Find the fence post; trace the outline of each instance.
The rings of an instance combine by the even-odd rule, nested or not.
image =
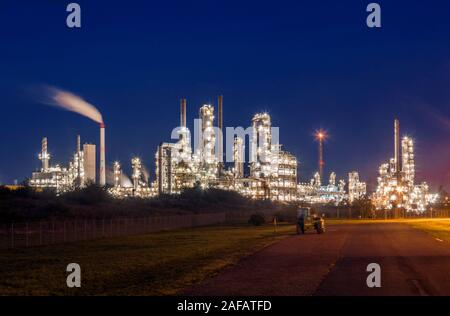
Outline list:
[[[11,223],[11,248],[14,248],[14,223]]]
[[[52,242],[54,245],[55,241],[55,223],[53,219],[52,221]]]
[[[40,221],[40,225],[38,226],[40,226],[39,237],[39,245],[41,246],[43,241],[42,238],[42,221]]]
[[[26,226],[26,247],[30,246],[29,245],[29,235],[28,237],[29,229],[29,225],[27,221]]]

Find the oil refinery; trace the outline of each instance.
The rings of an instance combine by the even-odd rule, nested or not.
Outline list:
[[[327,184],[324,180],[324,142],[327,136],[326,132],[322,130],[317,131],[315,137],[318,142],[318,170],[308,183],[298,183],[298,162],[296,157],[284,149],[274,135],[278,129],[273,127],[271,116],[267,113],[258,113],[253,116],[250,126],[243,135],[235,132],[230,140],[227,127],[227,142],[231,143],[228,149],[229,153],[224,152],[223,97],[219,95],[217,105],[217,121],[215,107],[209,103],[200,107],[194,128],[194,147],[192,144],[191,133],[187,126],[187,102],[184,98],[180,100],[180,125],[171,133],[176,137],[176,142],[161,142],[155,152],[155,179],[150,181],[140,158],[135,157],[130,161],[132,168],[131,181],[123,172],[121,163],[117,161],[107,170],[105,160],[105,126],[102,120],[100,125],[99,175],[96,179],[96,145],[86,144],[82,146],[78,135],[76,150],[68,166],[50,165],[50,157],[47,138],[43,139],[39,158],[42,163],[41,169],[33,173],[29,183],[32,187],[55,189],[58,194],[79,187],[83,187],[89,182],[97,182],[101,187],[108,183],[108,192],[118,198],[132,197],[149,198],[164,194],[179,194],[185,189],[197,186],[204,188],[216,188],[236,191],[245,196],[255,199],[266,199],[283,202],[303,202],[315,204],[336,204],[354,201],[368,196],[366,183],[361,181],[357,171],[348,172],[347,182],[343,179],[337,180],[335,172],[331,172]],[[437,199],[437,194],[430,194],[426,183],[414,184],[415,169],[413,140],[406,136],[400,141],[399,121],[395,119],[394,138],[394,156],[389,163],[382,164],[379,170],[378,185],[375,192],[370,196],[377,209],[388,209],[403,208],[409,211],[422,212]],[[248,136],[249,150],[246,152],[246,136]],[[244,160],[247,154],[250,161]],[[106,171],[110,176],[106,179]]]
[[[373,203],[377,209],[403,209],[410,211],[422,212],[426,210],[428,206],[437,200],[438,195],[429,193],[428,185],[424,182],[420,184],[415,184],[414,142],[410,137],[404,136],[401,140],[400,131],[400,122],[396,119],[394,123],[394,158],[390,158],[389,163],[382,164],[379,169],[378,186],[372,196]]]
[[[43,189],[46,188],[54,189],[58,193],[72,190],[78,187],[82,187],[91,182],[96,182],[96,146],[93,144],[84,144],[81,150],[81,141],[80,136],[78,136],[76,150],[71,161],[67,167],[63,167],[59,165],[50,166],[50,160],[51,156],[48,150],[48,141],[45,136],[42,140],[41,153],[39,154],[39,158],[42,162],[42,166],[39,171],[33,172],[29,182],[30,186]]]

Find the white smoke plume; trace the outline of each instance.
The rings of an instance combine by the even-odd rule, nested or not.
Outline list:
[[[143,165],[142,166],[142,170],[144,179],[147,184],[149,181],[149,177],[150,177],[148,169]]]
[[[122,173],[121,174],[121,183],[123,187],[132,187],[133,185],[130,179],[126,174]]]
[[[121,176],[121,180],[120,182],[122,187],[132,187],[133,185],[129,177],[122,171]],[[114,185],[114,173],[112,169],[108,168],[106,171],[106,180],[107,184],[112,185]]]
[[[74,112],[80,114],[93,120],[98,123],[103,123],[103,119],[101,114],[94,105],[90,104],[80,97],[70,92],[59,89],[55,87],[49,86],[45,86],[45,99],[42,103],[58,107],[68,111]]]

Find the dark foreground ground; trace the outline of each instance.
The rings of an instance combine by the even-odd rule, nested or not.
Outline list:
[[[448,242],[440,241],[428,233],[413,228],[408,225],[391,223],[376,223],[378,224],[337,225],[330,226],[326,234],[320,235],[311,232],[307,235],[289,237],[243,260],[237,265],[224,271],[215,277],[180,293],[190,295],[399,295],[450,295],[450,247]],[[369,288],[366,284],[366,279],[369,274],[366,270],[369,263],[378,263],[381,267],[381,288]]]
[[[273,226],[267,225],[257,227],[241,224],[235,225],[200,227],[129,236],[123,236],[36,247],[0,250],[0,295],[153,295],[173,295],[183,289],[213,276],[224,269],[237,263],[241,259],[281,239],[293,234],[295,226],[286,224],[279,225],[275,233]],[[66,284],[67,273],[66,268],[69,263],[78,263],[81,267],[81,288],[68,288]]]

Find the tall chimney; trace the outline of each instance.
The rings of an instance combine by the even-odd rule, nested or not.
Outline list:
[[[41,153],[39,156],[42,162],[42,169],[43,171],[47,171],[49,168],[49,163],[48,144],[47,139],[45,136],[42,140],[42,144]]]
[[[180,127],[186,127],[186,99],[184,98],[183,97],[180,101]]]
[[[218,100],[218,126],[219,130],[218,141],[219,146],[218,150],[219,164],[219,173],[221,173],[223,168],[223,95],[219,95]]]
[[[394,153],[395,167],[395,171],[398,175],[399,174],[401,170],[401,166],[400,147],[400,124],[398,119],[395,119],[394,124]]]
[[[101,123],[100,126],[100,172],[99,185],[103,187],[106,183],[105,156],[105,127],[104,123]]]
[[[77,153],[78,155],[81,150],[81,140],[80,135],[77,135]]]

